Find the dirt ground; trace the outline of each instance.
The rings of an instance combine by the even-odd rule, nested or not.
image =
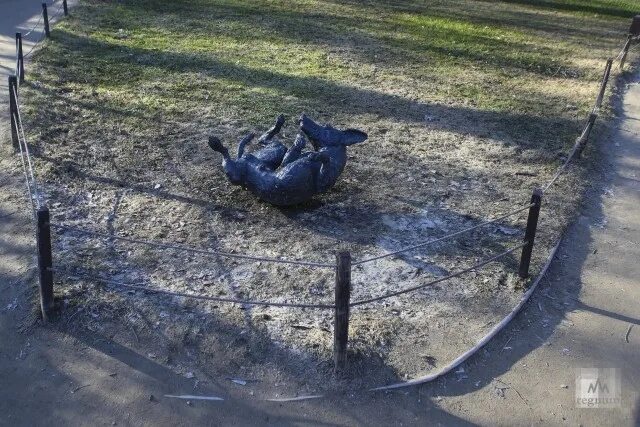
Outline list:
[[[165,105],[155,112],[133,102],[127,107],[110,87],[118,82],[118,73],[139,70],[143,74],[131,78],[139,100],[169,92],[203,60],[198,86],[216,85],[226,72],[215,64],[224,52],[201,53],[193,63],[188,54],[166,50],[161,56],[136,45],[135,27],[126,27],[119,42],[83,36],[130,24],[108,4],[86,2],[31,65],[32,77],[23,90],[26,131],[35,141],[36,172],[55,223],[120,235],[181,244],[197,248],[330,263],[338,250],[349,249],[357,260],[391,251],[468,227],[528,203],[531,190],[549,178],[564,154],[565,135],[578,111],[566,112],[558,124],[545,115],[505,116],[459,105],[445,107],[432,101],[430,90],[399,97],[388,76],[380,76],[381,88],[363,87],[367,80],[354,71],[354,80],[342,83],[326,78],[304,83],[320,93],[300,93],[287,104],[288,122],[282,136],[288,143],[296,132],[293,114],[306,106],[319,120],[364,129],[370,140],[349,149],[349,162],[343,178],[333,190],[305,205],[282,209],[259,202],[249,193],[228,183],[219,167],[220,159],[205,143],[208,134],[219,134],[225,142],[234,141],[248,129],[259,131],[272,125],[253,116],[265,106],[247,106],[248,124],[240,112],[223,114],[217,109],[241,102],[222,91],[200,98],[194,86],[188,114],[175,112],[175,105]],[[147,342],[148,352],[180,374],[189,375],[198,370],[214,377],[238,377],[256,381],[256,394],[270,397],[260,386],[274,379],[296,394],[315,394],[337,386],[324,380],[331,370],[332,318],[330,311],[249,307],[171,298],[102,286],[96,279],[77,280],[57,272],[56,285],[64,324],[106,334],[125,347]],[[516,279],[517,254],[478,271],[423,290],[352,310],[350,329],[350,384],[354,389],[416,377],[444,366],[464,348],[472,345],[517,304],[527,284]],[[266,263],[255,263],[145,247],[58,231],[54,238],[55,267],[70,271],[72,276],[91,276],[180,292],[278,302],[330,303],[333,295],[333,271]],[[360,300],[424,283],[464,268],[518,244],[524,229],[523,214],[444,244],[353,268],[353,300]],[[575,168],[548,196],[549,207],[543,215],[532,271],[537,271],[556,238],[569,219],[583,185],[581,168]],[[254,91],[284,79],[293,86],[301,77],[269,74],[256,83],[237,69],[241,85]],[[126,51],[131,66],[94,74],[107,53]],[[146,75],[166,63],[173,56],[171,78]],[[352,51],[334,53],[334,60],[353,65]],[[272,25],[280,29],[290,23],[275,13]],[[153,11],[153,19],[165,19],[164,4]],[[328,42],[323,32],[304,46]],[[140,14],[135,5],[125,4],[123,12]],[[543,144],[539,139],[553,128],[557,130]],[[338,109],[338,95],[352,99]],[[178,14],[177,25],[189,19]]]
[[[213,322],[208,309],[187,302],[158,299],[150,306],[142,295],[106,292],[77,305],[74,297],[87,288],[69,286],[63,299],[63,318],[51,326],[38,325],[33,308],[33,281],[32,234],[19,172],[5,142],[2,164],[2,289],[0,377],[4,380],[0,410],[9,425],[34,425],[50,417],[57,422],[76,425],[293,424],[422,424],[427,420],[435,424],[595,424],[605,422],[632,425],[638,422],[638,343],[635,326],[625,341],[627,325],[640,325],[635,300],[638,296],[634,257],[623,259],[638,247],[637,213],[627,206],[637,204],[637,111],[634,85],[623,112],[629,118],[611,123],[611,131],[602,138],[602,147],[617,147],[600,153],[606,160],[600,167],[602,181],[589,192],[580,218],[571,229],[546,282],[514,323],[459,371],[433,384],[389,393],[372,394],[355,390],[373,380],[390,381],[399,375],[393,368],[393,351],[383,360],[364,350],[372,332],[362,334],[362,348],[356,335],[355,373],[367,377],[362,383],[352,381],[346,393],[333,390],[326,399],[282,404],[262,401],[264,397],[303,395],[328,387],[310,382],[323,376],[322,348],[327,326],[320,318],[281,318],[267,311],[236,310],[225,315],[243,325],[274,320],[294,330],[286,346],[274,343],[268,326],[236,329],[221,315]],[[573,367],[603,365],[623,368],[623,410],[579,410],[573,407]],[[391,216],[380,215],[379,228],[391,233],[412,234],[406,218],[432,219],[438,228],[468,224],[466,217],[450,219],[414,208]],[[163,277],[177,279],[197,267],[208,273],[201,260],[181,260],[184,272],[161,261],[145,266],[146,254],[128,253],[121,248],[87,244],[88,253],[124,254]],[[406,344],[430,349],[417,364],[406,369],[412,374],[438,366],[431,349],[452,346],[442,352],[445,357],[472,341],[479,334],[470,327],[463,338],[443,332],[442,342],[415,342]],[[115,212],[143,209],[127,203],[127,190],[108,190],[87,204],[94,209],[102,205],[106,224]],[[468,308],[471,312],[492,301],[498,307],[513,302],[490,293],[483,300],[473,293],[460,295],[465,288],[453,286],[449,292],[461,301],[478,303]],[[164,394],[198,394],[224,396],[225,402],[187,402],[165,398]],[[470,318],[460,317],[469,306],[453,311],[428,309],[461,328],[468,328]],[[331,230],[342,225],[339,210],[319,206],[320,217],[338,218],[321,226]],[[292,352],[289,343],[308,339],[300,345],[307,349],[318,343],[318,357]],[[385,314],[403,324],[390,331],[406,333],[401,312],[385,306]],[[318,363],[319,375],[305,373],[309,363]],[[322,297],[329,279],[308,298]],[[242,242],[242,236],[225,236],[224,244]],[[153,201],[168,194],[153,185]],[[117,270],[126,265],[114,255],[117,264],[100,266]],[[379,229],[369,233],[361,245],[365,249]],[[365,277],[377,277],[379,270],[358,272]],[[232,221],[242,224],[253,220],[233,216]],[[378,365],[380,374],[373,378],[368,370]],[[258,364],[262,367],[259,378],[252,377]],[[230,265],[236,275],[244,273],[237,265]],[[310,276],[308,284],[320,283],[321,279]],[[395,247],[378,241],[372,246]],[[210,354],[201,354],[203,341]],[[384,346],[385,335],[374,344]],[[362,328],[371,322],[363,315]],[[317,223],[317,218],[306,218],[306,223]],[[301,253],[289,244],[289,253]],[[231,379],[248,380],[244,386]],[[429,263],[420,265],[431,274]],[[263,278],[261,286],[273,285]],[[310,339],[310,330],[320,334]],[[497,237],[506,233],[493,229]]]

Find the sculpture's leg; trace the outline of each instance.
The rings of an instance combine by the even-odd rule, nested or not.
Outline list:
[[[237,154],[237,159],[241,158],[247,145],[250,143],[255,136],[256,135],[252,132],[247,135],[239,142]]]
[[[316,152],[311,154],[313,158],[321,163],[320,168],[315,180],[316,192],[321,193],[328,190],[330,186],[331,178],[331,174],[330,167],[331,159],[329,155],[325,152]]]
[[[285,118],[282,114],[277,117],[276,122],[273,127],[266,132],[258,138],[258,143],[265,145],[276,135],[280,133],[281,129],[285,122]]]
[[[296,137],[294,144],[288,149],[279,167],[283,167],[292,162],[300,158],[302,154],[302,151],[306,145],[306,140],[303,135],[299,133]]]

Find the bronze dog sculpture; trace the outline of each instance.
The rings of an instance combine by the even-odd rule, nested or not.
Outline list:
[[[262,200],[274,205],[283,206],[299,204],[311,199],[314,195],[325,192],[334,186],[344,169],[347,160],[346,147],[353,144],[363,142],[367,139],[367,133],[354,129],[339,130],[327,125],[319,125],[303,114],[299,120],[300,131],[297,135],[294,144],[289,148],[276,139],[285,121],[284,116],[279,116],[275,125],[257,140],[263,147],[251,153],[245,153],[245,148],[256,136],[252,133],[246,136],[240,141],[236,159],[232,159],[227,148],[214,135],[209,138],[210,147],[223,155],[223,168],[231,184],[243,186]],[[302,152],[306,145],[305,134],[315,150]]]

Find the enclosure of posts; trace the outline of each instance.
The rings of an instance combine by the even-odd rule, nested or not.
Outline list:
[[[32,158],[25,136],[20,110],[19,96],[20,86],[25,80],[24,60],[43,39],[50,36],[50,30],[47,3],[43,3],[41,18],[27,34],[31,33],[42,20],[45,35],[27,54],[23,54],[23,35],[16,32],[16,62],[15,75],[8,78],[11,122],[11,135],[14,151],[20,154],[27,190],[36,227],[36,241],[38,260],[40,305],[43,321],[49,321],[54,313],[53,273],[58,272],[71,279],[86,279],[140,291],[226,303],[327,310],[334,311],[334,340],[333,349],[334,371],[337,375],[344,371],[347,363],[349,317],[351,307],[369,304],[418,290],[462,275],[481,268],[521,249],[518,276],[523,279],[528,277],[540,212],[545,194],[585,147],[600,110],[611,73],[614,60],[619,60],[619,69],[623,68],[632,42],[640,40],[640,15],[634,17],[626,40],[619,55],[614,59],[607,60],[595,103],[583,129],[566,159],[546,185],[533,191],[529,204],[515,205],[512,210],[495,218],[464,229],[391,252],[361,260],[353,260],[349,252],[337,252],[335,263],[322,263],[200,249],[166,242],[137,239],[54,223],[50,222],[50,212],[44,201],[35,179]],[[106,240],[115,240],[167,250],[185,251],[206,256],[215,256],[239,259],[248,261],[299,265],[315,268],[331,269],[335,271],[335,291],[333,303],[317,304],[258,301],[173,292],[156,288],[118,282],[105,278],[82,275],[60,268],[54,268],[51,240],[52,230],[102,238]],[[464,234],[516,215],[528,211],[525,235],[523,241],[507,250],[461,270],[420,285],[362,300],[351,301],[351,287],[352,267],[363,264],[417,250],[437,243],[454,239]],[[68,15],[67,1],[62,0],[62,14]]]

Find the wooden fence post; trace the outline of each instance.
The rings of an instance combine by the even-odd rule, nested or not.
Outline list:
[[[53,283],[52,260],[51,242],[50,221],[49,209],[45,206],[38,208],[37,215],[37,228],[36,233],[38,256],[40,295],[41,310],[43,321],[48,322],[52,315],[54,303],[53,294]]]
[[[611,70],[613,61],[612,59],[608,59],[606,63],[604,74],[601,83],[600,89],[596,100],[595,107],[596,110],[601,107],[608,82],[610,75]]]
[[[582,133],[578,139],[578,149],[576,153],[577,156],[581,156],[582,152],[585,147],[592,129],[598,116],[596,113],[591,113],[588,120],[587,124],[584,129]]]
[[[63,0],[63,5],[64,15],[67,16],[68,16],[68,9],[67,0]]]
[[[23,53],[22,34],[19,32],[17,32],[16,35],[17,60],[17,68],[16,72],[19,79],[20,84],[24,83],[25,76],[24,75],[24,58]]]
[[[524,239],[526,244],[522,249],[519,271],[519,275],[521,278],[525,278],[529,276],[529,269],[534,243],[541,204],[542,196],[542,189],[534,189],[531,200],[532,205],[529,210],[526,230]]]
[[[626,60],[627,56],[633,36],[630,33],[627,38],[627,40],[624,46],[622,54],[619,65],[620,70],[623,70]]]
[[[50,37],[50,31],[48,15],[47,9],[47,5],[46,3],[42,3],[42,10],[44,25],[45,33],[46,37]]]
[[[335,296],[334,338],[334,374],[337,375],[343,373],[346,366],[348,341],[349,315],[349,308],[351,284],[351,256],[350,252],[341,252],[336,255],[337,266],[336,271]]]
[[[16,97],[17,93],[17,76],[8,76],[9,102],[9,107],[11,127],[11,134],[14,151],[19,151],[20,144],[18,134],[17,111],[17,101]]]

